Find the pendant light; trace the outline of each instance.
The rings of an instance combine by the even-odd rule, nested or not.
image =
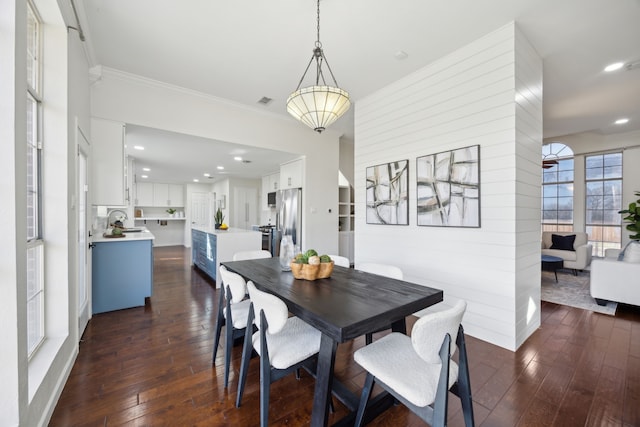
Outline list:
[[[287,99],[287,111],[291,115],[319,133],[323,131],[345,113],[351,105],[348,93],[339,87],[324,54],[320,40],[320,0],[317,0],[317,38],[311,59],[296,89]],[[316,76],[314,85],[301,88],[306,75],[315,59]],[[322,68],[325,63],[334,85],[327,85]]]

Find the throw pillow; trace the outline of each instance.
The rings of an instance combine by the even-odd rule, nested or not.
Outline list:
[[[624,254],[624,261],[634,263],[640,263],[640,242],[636,242],[632,241],[625,249]]]
[[[554,249],[571,251],[575,251],[574,246],[576,235],[568,235],[564,236],[555,234],[552,234],[552,244],[550,249]]]

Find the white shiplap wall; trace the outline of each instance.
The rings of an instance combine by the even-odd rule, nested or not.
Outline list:
[[[539,169],[541,134],[541,61],[511,23],[358,102],[355,114],[355,201],[356,205],[355,262],[375,261],[395,264],[402,269],[407,280],[443,289],[447,306],[462,297],[469,303],[464,321],[466,333],[506,348],[514,350],[539,323],[539,311],[526,320],[527,301],[537,295],[532,285],[539,277],[539,257],[535,263],[532,254],[535,244],[539,252]],[[467,146],[480,144],[481,170],[481,228],[417,227],[416,186],[415,162],[417,157]],[[368,166],[404,159],[409,159],[409,226],[367,225],[365,217],[365,173]],[[516,55],[516,48],[523,46],[524,52]],[[539,305],[539,288],[538,297],[534,309]]]

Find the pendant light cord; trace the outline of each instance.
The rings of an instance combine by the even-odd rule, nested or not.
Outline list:
[[[318,0],[317,3],[317,38],[316,45],[317,47],[321,47],[320,36],[320,0]]]

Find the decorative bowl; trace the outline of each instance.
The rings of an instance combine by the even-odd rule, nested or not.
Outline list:
[[[302,279],[312,281],[317,279],[321,279],[330,277],[334,266],[334,262],[315,264],[316,265],[308,264],[302,264],[296,263],[292,261],[290,265],[293,276],[297,279]]]

